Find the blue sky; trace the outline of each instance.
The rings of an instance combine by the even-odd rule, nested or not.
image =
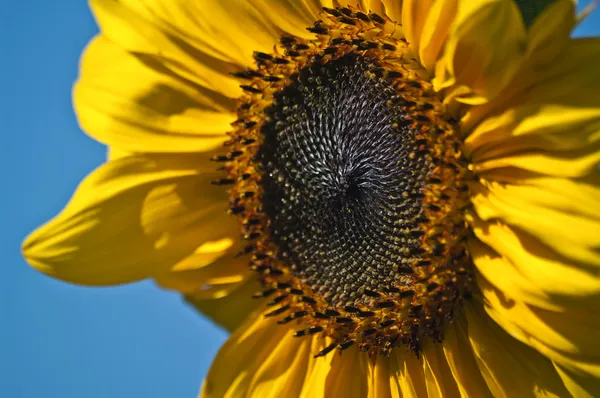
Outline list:
[[[27,233],[61,209],[80,180],[104,160],[105,149],[78,130],[71,106],[70,89],[76,77],[79,53],[97,30],[85,2],[78,0],[47,1],[31,0],[19,2],[1,2],[0,7],[0,47],[2,51],[0,109],[3,142],[0,166],[5,176],[5,192],[2,196],[0,244],[4,272],[0,281],[0,397],[92,398],[99,397],[194,397],[215,353],[226,338],[226,334],[183,304],[178,295],[162,291],[149,282],[113,288],[83,288],[63,283],[41,275],[27,266],[20,255],[20,242]],[[600,35],[600,14],[596,12],[578,28],[577,35]]]

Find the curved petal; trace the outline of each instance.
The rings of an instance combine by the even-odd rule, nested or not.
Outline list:
[[[211,150],[220,145],[235,118],[235,99],[241,94],[240,82],[228,74],[253,65],[252,51],[271,52],[283,32],[309,37],[310,33],[304,29],[316,19],[315,6],[300,2],[250,2],[237,0],[225,2],[201,1],[192,3],[176,0],[168,2],[154,0],[142,2],[137,1],[93,0],[91,5],[103,35],[91,43],[82,60],[81,77],[75,89],[74,99],[81,125],[88,133],[102,142],[121,150],[136,152],[185,152]]]
[[[575,178],[589,175],[596,172],[600,161],[600,143],[596,145],[580,149],[562,151],[559,153],[541,152],[543,151],[519,154],[483,161],[473,165],[473,170],[482,176],[489,179],[493,179],[498,170],[501,174],[503,168],[520,168],[526,172],[530,172],[555,176],[560,177]]]
[[[369,367],[369,373],[368,378],[370,382],[369,385],[367,398],[392,397],[392,386],[397,386],[397,381],[393,380],[395,377],[391,372],[391,360],[379,360],[376,358],[372,358],[368,363]],[[398,389],[394,387],[394,390],[399,393]]]
[[[305,387],[304,383],[316,369],[310,362],[316,362],[313,358],[313,339],[307,338],[293,338],[293,329],[285,326],[278,325],[274,319],[264,318],[260,310],[254,315],[250,317],[232,334],[230,338],[220,350],[215,359],[202,387],[200,397],[268,396],[299,396]],[[258,395],[259,392],[267,395]]]
[[[517,97],[514,103],[501,113],[489,116],[472,131],[465,141],[465,146],[467,153],[477,165],[490,161],[502,162],[503,158],[510,156],[544,154],[551,150],[558,158],[563,153],[587,148],[589,152],[600,151],[598,143],[600,139],[600,95],[597,90],[600,80],[595,66],[600,62],[600,40],[580,39],[569,43],[566,54],[549,68],[550,72],[540,72],[535,78],[542,79]],[[504,161],[504,166],[510,162]]]
[[[570,39],[570,35],[576,24],[576,1],[572,0],[554,0],[544,8],[542,12],[538,14],[528,30],[528,40],[529,44],[527,58],[532,61],[531,68],[536,69],[543,68],[558,57],[564,50]]]
[[[392,352],[391,359],[391,379],[390,377],[392,397],[418,397],[427,396],[427,383],[425,377],[425,373],[422,360],[418,359],[412,352],[404,351],[400,348],[397,353]]]
[[[261,316],[262,310],[245,322],[232,336],[217,356],[202,389],[201,397],[222,396],[277,396],[281,394],[305,397],[325,396],[374,397],[382,396],[405,397],[436,396],[491,396],[490,391],[497,396],[528,396],[549,394],[562,397],[566,391],[552,363],[534,350],[513,339],[498,327],[483,311],[480,304],[466,304],[466,317],[461,314],[449,328],[448,340],[441,345],[429,344],[425,347],[421,359],[399,347],[389,358],[378,356],[370,358],[353,347],[339,354],[330,354],[320,358],[312,357],[329,343],[321,337],[294,338],[289,327],[277,325],[275,321]],[[515,374],[519,374],[519,380],[513,380]]]
[[[571,308],[563,311],[555,311],[539,308],[525,303],[518,297],[513,297],[500,291],[493,286],[483,277],[479,277],[478,281],[487,304],[486,310],[492,319],[515,338],[529,345],[554,362],[558,370],[563,369],[562,377],[567,380],[565,384],[571,390],[578,389],[572,384],[579,380],[584,384],[577,388],[588,389],[592,384],[588,380],[600,377],[600,353],[596,338],[597,332],[600,327],[600,319],[594,309],[598,307],[598,302],[600,295],[576,300]],[[595,394],[600,393],[597,389],[600,385],[596,384]],[[569,379],[569,374],[576,377]]]
[[[481,372],[493,396],[500,397],[556,396],[560,397],[567,396],[567,392],[550,360],[529,347],[510,336],[489,318],[478,303],[470,303],[465,305],[465,310],[468,323],[468,334],[471,345]]]
[[[402,28],[405,36],[416,59],[433,76],[436,62],[442,51],[447,38],[458,11],[458,0],[408,0],[401,2],[388,1],[386,5],[393,20],[396,14],[401,14]]]
[[[402,25],[406,39],[413,50],[414,55],[419,62],[421,33],[423,29],[434,0],[407,0],[402,2]]]
[[[292,35],[305,38],[315,37],[305,29],[312,25],[319,17],[322,6],[329,6],[326,4],[320,5],[321,1],[315,0],[307,0],[303,1],[293,0],[289,0],[270,1],[260,0],[253,3],[259,13],[266,18],[280,30]],[[279,39],[277,38],[270,45],[272,51],[272,46]],[[328,3],[327,1],[322,3]]]
[[[221,286],[225,289],[233,284],[238,284],[248,278],[251,273],[248,269],[249,258],[236,258],[235,254],[239,252],[241,245],[234,245],[235,234],[236,230],[232,229],[231,237],[215,241],[205,242],[196,249],[194,253],[161,272],[155,275],[155,280],[161,287],[176,290],[183,293],[193,293],[199,291],[206,291],[211,287]],[[218,289],[210,289],[216,299]]]
[[[520,135],[529,134],[559,136],[563,137],[577,132],[580,128],[577,123],[593,121],[593,111],[598,105],[599,96],[595,88],[599,84],[595,66],[599,61],[600,38],[581,38],[573,39],[563,36],[566,29],[562,28],[554,36],[549,33],[540,37],[540,43],[531,43],[528,58],[512,83],[491,103],[471,107],[461,121],[464,135],[473,134],[467,140],[468,151],[474,151],[486,143],[494,146],[491,141],[511,139],[513,129],[518,131]],[[571,0],[557,0],[553,6],[548,7],[548,11],[557,10],[557,14],[552,19],[563,19],[568,26],[572,16],[560,12],[560,4]],[[556,41],[561,55],[545,61],[543,52],[555,47],[542,45],[550,41]],[[487,122],[476,133],[472,130],[486,117],[493,119],[492,123]]]
[[[400,23],[402,22],[402,12],[404,0],[382,0],[383,4],[385,8],[385,13],[392,21]]]
[[[600,210],[596,207],[587,210],[583,204],[579,205],[566,192],[560,193],[551,191],[542,186],[526,186],[514,185],[491,182],[485,182],[473,187],[472,200],[475,210],[480,218],[486,221],[498,219],[510,225],[523,230],[535,237],[561,255],[574,261],[596,266],[600,265]],[[588,192],[593,194],[588,197],[593,202],[597,202],[594,196],[598,195],[599,190],[598,186],[586,186],[581,182],[582,188],[577,195],[585,197]],[[566,185],[575,188],[576,184]]]
[[[220,175],[210,170],[213,166],[207,159],[208,155],[134,155],[109,162],[90,174],[80,185],[66,208],[54,219],[30,235],[23,245],[24,256],[34,267],[50,275],[70,282],[89,285],[106,285],[130,282],[153,276],[160,270],[170,266],[191,253],[204,242],[229,237],[237,227],[225,211],[226,193],[209,183]]]
[[[173,18],[168,24],[178,21],[182,14],[183,3],[177,1],[167,2],[152,1],[148,2],[105,0],[91,0],[91,7],[101,31],[102,36],[126,52],[139,55],[145,59],[153,60],[165,69],[165,72],[177,75],[193,82],[202,84],[207,88],[224,95],[231,94],[240,94],[240,90],[235,88],[235,80],[226,73],[237,70],[250,63],[239,63],[227,57],[219,58],[195,46],[190,36],[197,32],[191,31],[171,31],[165,27],[165,18]],[[190,25],[182,24],[181,28],[190,29]],[[156,10],[162,12],[159,16],[155,15]],[[247,49],[249,58],[252,50]]]
[[[600,278],[590,269],[582,268],[579,264],[567,263],[563,258],[529,235],[499,223],[495,223],[488,226],[478,222],[475,225],[475,234],[490,247],[484,245],[476,239],[470,240],[469,247],[478,271],[496,287],[510,296],[541,308],[557,311],[569,310],[580,299],[600,294]]]
[[[444,353],[453,377],[456,381],[461,397],[492,397],[491,393],[487,385],[479,368],[472,349],[467,330],[468,326],[465,316],[461,310],[456,316],[452,323],[446,325],[446,329],[444,335],[443,347]]]
[[[236,330],[245,320],[263,304],[264,300],[257,299],[252,297],[254,293],[261,291],[261,285],[254,274],[246,273],[242,281],[222,284],[215,290],[210,289],[211,285],[205,285],[201,288],[195,291],[185,294],[184,299],[191,305],[204,315],[208,317],[220,326],[230,331]],[[228,265],[222,262],[216,262],[215,267],[223,267]]]
[[[200,62],[194,61],[195,55],[201,54],[213,60],[214,66],[232,64],[240,66],[248,66],[252,64],[252,51],[270,51],[278,39],[280,31],[272,19],[275,14],[259,12],[254,3],[242,0],[235,0],[224,2],[216,2],[209,0],[191,2],[176,0],[167,2],[158,0],[138,1],[92,0],[91,5],[102,32],[111,40],[129,51],[156,54],[168,54],[169,58],[189,62],[189,66]]]
[[[437,397],[441,398],[445,397],[458,396],[460,395],[458,386],[444,353],[443,345],[433,344],[429,344],[423,351],[422,356],[427,392],[427,397]]]
[[[448,36],[448,40],[442,57],[438,62],[435,69],[434,87],[438,90],[447,89],[448,95],[462,102],[474,105],[488,102],[507,86],[520,68],[527,49],[527,36],[519,11],[514,2],[489,0],[481,1],[464,1],[459,2],[456,20]],[[494,51],[488,50],[494,47]]]
[[[223,95],[207,89],[198,82],[190,81],[171,71],[160,58],[128,53],[101,35],[91,42],[82,58],[81,76],[74,89],[74,103],[80,124],[90,135],[118,150],[137,152],[187,152],[211,150],[221,145],[230,129],[230,124],[234,119],[234,102]],[[237,91],[237,84],[233,79],[222,77],[221,89],[228,85]],[[219,81],[218,75],[212,81]]]
[[[590,398],[597,397],[600,391],[600,377],[592,376],[560,366],[556,366],[557,371],[571,394],[575,397]]]
[[[458,387],[452,376],[452,371],[442,346],[432,344],[424,349],[422,358],[418,359],[415,354],[399,347],[390,357],[375,356],[371,357],[353,347],[341,352],[335,352],[319,358],[312,357],[330,343],[321,336],[298,338],[292,337],[293,327],[279,325],[271,319],[259,315],[248,320],[235,332],[217,356],[202,389],[201,397],[224,396],[278,396],[283,393],[287,396],[314,397],[325,396],[362,397],[380,397],[384,396],[405,397],[436,396],[459,396]],[[485,383],[465,386],[467,391],[478,391]],[[456,369],[462,369],[461,364],[454,361]],[[467,359],[473,363],[472,352]],[[470,380],[478,380],[471,375]]]
[[[300,396],[304,398],[337,396],[362,398],[369,396],[369,386],[373,384],[370,380],[371,374],[369,371],[371,359],[364,353],[359,351],[354,347],[340,353],[334,352],[329,354],[324,357],[311,359],[314,363],[310,373]],[[321,340],[321,344],[325,343],[322,338],[316,337],[315,339]]]
[[[433,3],[422,28],[419,43],[419,56],[421,64],[433,75],[436,63],[442,52],[452,24],[458,11],[458,0],[438,0]]]

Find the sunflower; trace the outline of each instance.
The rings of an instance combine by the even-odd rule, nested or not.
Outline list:
[[[573,0],[555,0],[527,24],[513,1],[425,0],[302,1],[96,1],[90,2],[102,32],[86,48],[73,97],[81,128],[109,147],[108,161],[84,179],[64,211],[25,240],[23,252],[30,265],[56,278],[83,285],[112,285],[153,278],[159,286],[181,292],[190,303],[234,333],[218,354],[202,388],[201,396],[374,396],[600,396],[600,318],[597,311],[600,295],[600,89],[600,40],[569,38],[577,21]]]

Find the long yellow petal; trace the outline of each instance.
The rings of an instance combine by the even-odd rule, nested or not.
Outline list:
[[[229,237],[235,225],[222,209],[226,194],[209,183],[218,176],[205,156],[195,155],[176,156],[166,155],[137,155],[114,160],[91,173],[80,185],[66,208],[54,219],[30,235],[23,244],[24,257],[36,268],[50,275],[70,282],[89,285],[108,285],[130,282],[153,276],[160,270],[170,266],[191,253],[204,242]]]
[[[218,353],[203,384],[200,397],[225,397],[252,396],[251,386],[259,368],[265,363],[275,360],[280,360],[282,365],[288,366],[270,367],[271,374],[262,374],[259,381],[266,383],[278,377],[285,377],[286,373],[293,376],[285,378],[288,383],[300,383],[304,378],[305,366],[289,367],[295,356],[289,353],[296,352],[305,354],[300,356],[300,360],[309,356],[310,340],[300,339],[293,339],[291,328],[278,326],[274,319],[265,319],[260,312],[246,320],[231,336]],[[261,384],[254,382],[255,388]],[[285,351],[288,355],[282,356]]]
[[[225,139],[225,133],[231,129],[230,124],[235,118],[233,113],[234,101],[201,85],[205,82],[194,82],[186,79],[171,70],[164,59],[129,53],[102,36],[91,42],[82,59],[80,78],[74,89],[74,103],[82,128],[95,138],[119,150],[138,152],[189,152],[210,150],[220,146]],[[238,91],[237,82],[222,75],[211,78],[219,84],[220,90],[230,94]],[[201,75],[204,71],[200,66],[198,71]]]
[[[540,71],[535,78],[541,80],[518,95],[508,109],[500,113],[491,115],[474,129],[465,140],[465,147],[473,162],[478,163],[493,159],[497,159],[525,152],[534,155],[541,152],[554,151],[558,157],[562,152],[577,150],[585,146],[591,151],[598,151],[598,141],[600,141],[600,93],[595,89],[600,83],[600,78],[595,67],[600,61],[600,56],[597,50],[600,45],[600,40],[581,39],[570,42],[564,55],[548,71]]]
[[[422,359],[417,359],[413,352],[406,350],[398,350],[392,353],[391,358],[391,375],[390,379],[391,383],[392,396],[397,397],[409,397],[414,398],[427,396],[427,384],[425,378],[425,374]]]
[[[521,229],[538,239],[563,256],[585,264],[600,266],[600,254],[597,249],[600,245],[600,215],[597,208],[591,210],[596,215],[592,217],[588,211],[576,211],[577,207],[571,208],[565,200],[549,203],[545,200],[537,197],[544,194],[546,190],[533,187],[522,187],[485,181],[482,185],[473,186],[472,200],[476,212],[481,219],[488,220],[499,219],[510,225]],[[528,191],[536,193],[536,195],[528,197]],[[562,196],[555,193],[554,196]]]
[[[433,75],[436,63],[442,52],[452,24],[454,22],[458,9],[458,0],[439,0],[434,2],[428,12],[427,17],[423,22],[424,24],[421,30],[421,34],[418,51],[421,64]]]
[[[600,294],[600,280],[593,270],[580,267],[576,264],[563,262],[563,258],[530,236],[521,231],[517,232],[500,223],[490,225],[487,229],[484,223],[477,223],[475,232],[478,238],[490,245],[489,247],[474,239],[470,240],[469,247],[478,270],[484,277],[505,293],[531,304],[550,310],[561,311],[572,307],[576,299]]]
[[[469,339],[467,331],[467,320],[461,310],[456,316],[452,323],[448,324],[444,333],[443,350],[454,379],[462,397],[492,397],[491,393],[484,379],[476,361]]]
[[[165,53],[174,55],[174,59],[189,62],[196,58],[199,64],[203,58],[211,58],[216,65],[236,64],[242,67],[252,64],[252,51],[270,51],[280,35],[280,31],[267,14],[259,12],[252,1],[236,0],[218,2],[207,0],[192,2],[177,0],[170,1],[150,0],[142,2],[134,0],[117,1],[113,0],[92,0],[91,6],[102,32],[111,40],[127,50],[146,53]]]
[[[293,327],[278,325],[275,320],[263,317],[260,312],[244,323],[221,349],[215,359],[202,388],[201,397],[229,397],[246,396],[275,397],[283,395],[308,397],[337,395],[351,397],[366,397],[368,389],[368,357],[354,348],[346,351],[341,355],[329,355],[323,358],[311,357],[324,347],[325,340],[318,336],[307,338],[293,338]]]
[[[569,369],[557,365],[556,367],[557,371],[564,383],[566,387],[572,395],[572,396],[580,398],[592,398],[597,397],[600,390],[600,377],[593,376]]]
[[[461,95],[455,95],[457,100],[470,104],[479,104],[487,102],[496,97],[501,90],[511,82],[521,65],[527,49],[527,37],[519,11],[514,3],[509,1],[474,1],[464,0],[459,3],[457,17],[448,38],[443,57],[439,60],[433,81],[435,87],[439,90],[446,88],[460,91]],[[494,47],[494,51],[488,50]]]
[[[598,383],[590,383],[590,379],[600,377],[600,354],[596,336],[596,332],[600,326],[600,318],[594,310],[598,305],[598,296],[581,299],[575,299],[572,307],[563,311],[554,311],[538,308],[520,301],[518,297],[513,297],[498,290],[487,280],[483,277],[479,277],[479,284],[487,304],[486,310],[492,319],[515,338],[530,346],[554,362],[557,369],[561,369],[567,373],[562,379],[568,379],[566,386],[571,391],[578,389],[572,384],[579,379],[583,384],[578,388],[587,389],[595,385],[595,397],[600,391]],[[576,377],[569,380],[568,374]]]
[[[414,55],[419,62],[421,33],[427,19],[429,11],[435,0],[404,0],[402,6],[402,25],[406,39],[413,50]]]
[[[570,40],[570,34],[576,24],[576,1],[572,0],[554,0],[544,8],[544,9],[535,19],[533,23],[528,30],[528,41],[529,43],[527,56],[531,61],[533,70],[555,61],[557,57],[561,54]]]
[[[162,287],[176,290],[183,293],[193,293],[199,291],[206,292],[210,287],[219,286],[223,287],[241,282],[248,278],[251,273],[248,269],[249,259],[242,257],[236,258],[235,254],[241,250],[240,245],[233,245],[233,240],[237,239],[236,230],[232,228],[232,237],[221,240],[231,243],[226,248],[215,246],[214,248],[206,247],[222,241],[207,242],[202,245],[192,254],[162,272],[155,275],[156,282]]]
[[[235,282],[219,286],[219,289],[210,289],[206,288],[189,293],[184,296],[185,300],[197,310],[214,321],[214,322],[230,331],[236,330],[246,319],[262,305],[264,300],[252,298],[252,295],[262,290],[261,286],[254,274],[246,274],[242,282]]]
[[[438,397],[440,398],[454,396],[459,396],[459,389],[444,354],[444,350],[442,345],[433,344],[429,344],[424,347],[422,355],[425,378],[428,397]]]
[[[391,374],[391,361],[377,358],[378,357],[373,357],[368,361],[369,369],[369,380],[370,380],[367,398],[390,397],[392,396],[392,387],[397,390],[397,381],[388,382],[395,377]]]
[[[402,12],[404,1],[402,0],[383,0],[383,4],[385,8],[385,13],[392,21],[400,23],[402,22]]]
[[[492,321],[485,313],[478,302],[465,304],[465,310],[468,323],[468,334],[471,345],[480,369],[486,382],[494,397],[554,396],[559,397],[567,396],[567,392],[551,362],[542,355],[513,338]]]
[[[572,39],[561,29],[560,34],[547,32],[546,36],[540,37],[541,43],[532,43],[528,57],[515,79],[493,102],[471,107],[462,119],[461,123],[464,135],[474,135],[467,138],[467,145],[471,151],[485,143],[510,138],[513,130],[519,130],[519,135],[528,134],[555,134],[560,133],[564,136],[578,132],[580,128],[575,122],[589,120],[590,112],[597,108],[599,98],[598,91],[594,89],[599,84],[595,66],[600,62],[598,52],[599,38],[582,38]],[[561,53],[542,67],[536,64],[540,62],[536,57],[537,53],[553,46],[542,46],[549,41],[556,41]],[[492,117],[494,124],[485,123],[484,127],[473,133],[474,127],[486,117]],[[562,18],[568,22],[572,18],[559,11],[552,19]],[[571,0],[556,0],[557,3]],[[548,8],[556,9],[559,4]],[[544,130],[539,129],[544,124]],[[506,125],[504,129],[498,128]]]

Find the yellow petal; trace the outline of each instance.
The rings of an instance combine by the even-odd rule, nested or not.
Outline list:
[[[168,58],[188,63],[189,66],[202,62],[201,58],[211,59],[215,66],[233,64],[240,66],[249,66],[252,62],[252,51],[270,51],[280,35],[278,28],[269,18],[270,14],[263,14],[250,2],[239,0],[220,2],[205,0],[193,2],[178,0],[169,1],[151,0],[142,2],[134,0],[118,1],[93,0],[91,6],[102,32],[112,41],[130,51],[155,54],[166,54]]]
[[[491,147],[498,146],[494,141],[500,142],[512,137],[524,135],[535,135],[556,136],[551,138],[564,140],[571,134],[582,136],[581,129],[585,127],[588,137],[598,132],[598,117],[597,110],[600,100],[600,95],[595,88],[600,84],[596,66],[600,60],[599,50],[600,42],[599,38],[582,38],[574,39],[550,36],[542,41],[557,40],[562,49],[559,56],[545,63],[536,58],[536,50],[532,52],[513,82],[491,103],[472,107],[461,120],[464,135],[471,134],[466,140],[470,152],[487,143]],[[472,129],[485,117],[491,118],[493,122],[486,122],[473,133]],[[560,150],[560,144],[553,149]],[[596,125],[593,131],[593,121]]]
[[[600,162],[600,145],[594,145],[593,147],[582,149],[563,151],[559,153],[553,153],[533,152],[507,156],[480,162],[473,165],[473,170],[484,177],[493,179],[496,172],[504,168],[519,168],[526,171],[560,177],[575,178],[589,175],[596,172],[597,166]]]
[[[245,274],[242,282],[236,282],[219,286],[220,289],[211,291],[219,294],[206,294],[207,288],[195,291],[184,296],[186,301],[204,315],[210,318],[217,324],[231,331],[236,329],[247,319],[263,304],[264,300],[252,298],[252,295],[263,290],[255,274]]]
[[[544,9],[535,19],[533,23],[528,30],[528,39],[529,45],[527,58],[531,59],[532,63],[533,69],[542,68],[555,60],[562,52],[570,39],[570,34],[576,24],[576,2],[573,0],[554,0],[544,8]]]
[[[406,39],[413,50],[414,55],[419,62],[421,33],[425,24],[429,11],[429,10],[434,2],[433,0],[404,0],[402,6],[402,25]]]
[[[550,360],[510,336],[489,318],[477,302],[465,304],[465,309],[468,325],[468,333],[470,342],[481,372],[494,397],[513,397],[546,396],[565,397],[567,392]]]
[[[353,397],[360,398],[368,396],[369,378],[368,366],[369,358],[354,346],[339,355],[334,352],[331,361],[331,369],[329,372],[320,374],[321,378],[317,383],[323,383],[324,397],[336,395],[344,397]],[[320,395],[305,394],[307,397]],[[347,376],[352,374],[352,378]],[[313,372],[317,372],[316,368]]]
[[[569,258],[567,249],[563,255],[543,243],[535,236],[517,227],[512,227],[498,220],[483,221],[475,215],[471,215],[469,220],[477,238],[486,244],[503,258],[492,258],[487,250],[473,240],[471,246],[471,252],[479,269],[486,277],[502,290],[509,289],[515,294],[527,295],[527,299],[539,306],[552,308],[574,296],[594,295],[600,293],[600,279],[597,274],[597,265],[584,263]],[[540,206],[554,208],[568,214],[576,214],[600,222],[598,211],[600,207],[600,188],[580,182],[547,178],[541,179],[537,178],[530,181],[532,185],[511,187],[515,195],[530,195],[528,201]],[[565,235],[571,235],[573,231],[567,231]]]
[[[424,21],[419,42],[419,56],[421,64],[433,75],[436,62],[442,51],[452,23],[453,23],[458,9],[458,0],[439,0],[434,2],[428,12],[427,17]]]
[[[427,389],[423,364],[422,360],[416,358],[415,354],[407,350],[398,349],[392,352],[391,359],[391,375],[392,373],[391,384],[392,396],[399,397],[420,397],[427,396]]]
[[[597,343],[597,333],[600,328],[600,318],[594,309],[598,307],[598,295],[588,298],[574,299],[571,307],[561,311],[552,311],[525,304],[517,297],[513,297],[493,287],[485,277],[479,277],[478,282],[487,305],[486,310],[492,319],[515,338],[529,345],[548,358],[555,362],[555,365],[578,375],[585,384],[589,384],[586,379],[600,377],[600,348]],[[566,382],[568,389],[573,390],[573,386]]]
[[[112,161],[93,172],[81,183],[68,205],[57,217],[30,235],[23,245],[24,257],[37,269],[50,275],[70,282],[91,285],[106,285],[130,282],[150,277],[190,254],[205,241],[225,238],[231,234],[232,224],[223,209],[227,194],[209,183],[219,174],[210,170],[212,166],[205,156],[193,155],[161,155],[145,156],[135,155]]]
[[[370,380],[367,398],[390,397],[392,396],[392,387],[397,391],[397,382],[391,372],[391,361],[388,359],[373,357],[368,361],[369,369],[369,374],[368,379]]]
[[[297,396],[303,382],[307,368],[306,363],[310,357],[310,339],[297,339],[292,337],[292,329],[277,324],[274,319],[265,319],[260,312],[246,320],[231,336],[218,353],[204,382],[200,395],[202,397],[223,397],[256,396],[254,392],[265,387],[272,388],[272,392],[282,394],[286,391],[293,396]]]
[[[322,358],[312,358],[327,342],[321,337],[293,338],[293,327],[278,325],[274,319],[265,318],[259,314],[244,323],[221,349],[215,359],[202,388],[201,397],[275,396],[303,396],[310,397],[335,395],[353,397],[366,397],[368,388],[368,357],[352,348],[339,355],[330,354]]]
[[[383,4],[385,8],[385,13],[391,20],[395,22],[402,23],[403,0],[383,0]]]
[[[445,43],[447,37],[458,10],[458,0],[406,0],[396,7],[401,7],[402,19],[402,28],[415,58],[433,75],[436,63]],[[390,12],[394,14],[399,12],[394,6],[390,6]]]
[[[327,355],[320,358],[316,361],[309,361],[307,374],[304,380],[304,385],[299,396],[302,398],[308,398],[326,396],[326,387],[325,380],[328,374],[333,371],[332,362],[334,359],[334,355]],[[330,340],[316,337],[311,340],[311,354],[318,353],[328,345]]]
[[[423,359],[423,365],[427,390],[428,397],[440,397],[459,396],[459,389],[448,364],[442,345],[434,344],[426,344],[422,353]]]
[[[376,13],[381,16],[385,16],[385,4],[386,0],[363,0],[364,5],[363,8],[364,10]],[[396,0],[397,2],[401,2],[403,0]]]
[[[455,315],[456,317],[452,323],[446,325],[444,333],[443,350],[454,379],[462,397],[491,397],[491,393],[480,371],[471,347],[467,331],[467,321],[462,311]]]
[[[336,396],[353,397],[367,397],[372,394],[369,388],[375,381],[371,379],[373,374],[373,366],[368,356],[358,350],[354,346],[340,353],[334,351],[324,357],[312,358],[309,362],[309,368],[300,397],[304,398]],[[311,354],[314,355],[327,346],[331,341],[320,336],[314,336],[312,344]]]
[[[153,58],[127,52],[103,37],[99,37],[90,43],[82,59],[81,76],[74,90],[74,102],[81,127],[95,138],[119,150],[137,152],[182,152],[205,151],[219,147],[225,139],[225,133],[231,129],[230,124],[235,118],[233,112],[234,102],[223,95],[210,90],[196,82],[186,80],[169,69],[160,58]],[[238,91],[237,82],[227,77],[220,78],[208,76],[223,90],[228,86]],[[203,68],[199,67],[198,72],[203,73]]]
[[[328,345],[331,340],[318,336],[307,338],[292,338],[289,326],[278,325],[271,319],[259,316],[245,322],[232,336],[230,340],[220,351],[206,380],[201,393],[201,397],[222,396],[278,396],[283,395],[306,397],[334,396],[355,397],[379,397],[388,396],[405,397],[436,396],[454,396],[459,394],[442,346],[432,345],[424,350],[422,359],[418,359],[414,353],[399,348],[389,357],[376,356],[371,357],[353,347],[341,352],[335,352],[320,358],[312,358],[315,354]],[[479,386],[466,386],[468,391],[475,391],[486,384],[480,382]],[[471,353],[470,362],[475,363]],[[299,324],[296,328],[304,327]]]
[[[299,395],[303,387],[303,381],[308,369],[308,363],[311,359],[310,345],[310,341],[303,341],[290,344],[283,343],[278,345],[264,360],[262,364],[252,373],[252,380],[247,391],[251,392],[251,396],[262,397],[275,397],[290,396],[294,397]],[[289,341],[293,338],[290,332],[282,338]],[[228,394],[234,397],[240,396],[236,393],[228,393]]]
[[[457,100],[470,104],[479,104],[487,102],[496,96],[512,80],[519,69],[527,49],[526,33],[519,11],[512,1],[474,1],[464,0],[459,3],[459,11],[452,29],[449,35],[444,54],[436,68],[436,76],[433,81],[437,90],[452,87],[464,87],[468,89],[464,94],[457,96]]]
[[[546,66],[552,72],[540,72],[536,76],[540,81],[520,94],[506,111],[490,116],[472,131],[465,141],[466,150],[473,162],[478,163],[491,159],[498,159],[520,153],[527,155],[543,154],[549,150],[556,151],[557,158],[563,152],[588,148],[590,152],[597,151],[600,138],[600,94],[595,89],[600,83],[600,78],[594,66],[600,62],[600,41],[574,40],[567,47],[568,52],[553,65]]]
[[[579,372],[570,370],[560,366],[556,365],[556,369],[572,396],[580,398],[589,398],[598,397],[600,394],[600,377],[595,376],[591,376],[588,374],[582,374]]]
[[[566,97],[558,101],[553,101],[550,95],[545,95],[545,99],[533,100],[522,105],[515,106],[496,116],[490,116],[480,124],[465,140],[466,153],[477,166],[487,161],[520,154],[531,155],[543,154],[553,150],[558,158],[562,152],[586,149],[590,152],[598,149],[598,143],[600,139],[600,99],[596,99],[592,96],[585,96],[585,102]]]
[[[562,258],[534,239],[523,232],[516,233],[506,226],[501,224],[491,224],[488,228],[476,225],[476,235],[492,247],[484,245],[476,239],[470,239],[469,248],[478,271],[496,287],[511,296],[542,308],[558,311],[568,309],[579,298],[600,294],[600,279],[595,273],[572,264],[561,262]]]
[[[319,17],[320,12],[322,11],[318,1],[280,1],[269,1],[261,0],[253,3],[259,14],[268,19],[270,23],[289,34],[304,38],[312,38],[315,36],[305,29],[312,25]],[[271,48],[274,43],[271,43]]]
[[[124,51],[137,55],[142,59],[163,72],[197,84],[224,95],[232,95],[241,92],[239,88],[235,88],[235,80],[226,74],[248,65],[248,63],[240,64],[228,58],[223,59],[210,54],[195,46],[190,35],[195,32],[169,31],[164,24],[164,17],[174,17],[168,24],[169,25],[178,18],[169,15],[172,10],[164,10],[160,17],[153,14],[152,7],[156,6],[157,1],[145,2],[129,1],[125,2],[93,0],[90,4],[100,27],[101,35],[106,38]],[[177,1],[161,4],[165,8],[181,8]],[[178,17],[181,13],[174,12]]]
[[[473,190],[472,201],[479,217],[484,220],[498,219],[510,225],[526,231],[563,256],[585,264],[600,266],[600,254],[597,249],[600,245],[600,216],[597,208],[577,211],[578,205],[569,206],[573,202],[558,193],[548,194],[562,199],[558,201],[550,201],[544,198],[545,190],[534,187],[527,187],[483,181],[483,185],[474,185]],[[595,216],[590,215],[590,211],[594,212]]]
[[[135,153],[126,151],[111,147],[110,146],[107,150],[107,154],[106,159],[108,161],[115,160],[129,156],[135,155],[133,154]]]
[[[217,242],[229,242],[228,248],[222,247],[210,248],[206,246],[215,242],[206,242],[202,245],[192,254],[160,273],[155,275],[156,282],[163,288],[173,289],[183,293],[193,293],[200,290],[206,290],[213,286],[221,286],[235,284],[244,281],[250,274],[248,267],[249,259],[244,257],[235,257],[236,253],[240,251],[239,245],[233,245],[233,240],[237,239],[235,225],[232,229],[231,237]]]

